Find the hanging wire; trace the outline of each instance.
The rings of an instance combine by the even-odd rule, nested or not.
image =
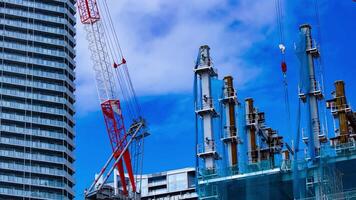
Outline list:
[[[110,13],[109,8],[106,1],[100,1],[101,5],[100,4],[99,9],[102,15],[101,19],[104,25],[105,33],[105,38],[108,44],[111,57],[111,60],[113,60],[113,65],[117,65],[114,69],[116,78],[120,88],[121,93],[127,109],[128,113],[132,119],[134,119],[141,115],[141,111],[133,86],[127,67],[126,63],[124,63],[124,59],[121,48],[112,19]],[[119,57],[120,61],[117,60],[117,57]]]
[[[321,24],[320,19],[319,2],[318,0],[314,0],[315,17],[317,26],[317,31],[318,47],[320,52],[322,52],[322,48],[321,47],[322,41]],[[321,81],[320,85],[322,93],[325,94],[324,75],[324,63],[322,57],[317,58],[317,62],[320,80]],[[329,130],[327,115],[326,116],[327,110],[328,109],[324,106],[322,107],[324,107],[322,115],[323,115],[324,119],[325,127],[326,135],[328,135],[328,128]],[[323,103],[325,106],[326,102],[325,99],[324,99],[320,102]]]
[[[103,32],[106,42],[109,53],[110,59],[111,60],[113,61],[113,65],[115,62],[115,47],[113,47],[112,42],[112,38],[111,34],[107,34],[110,33],[110,32],[107,27],[107,23],[105,19],[105,17],[104,16],[101,20],[101,21],[103,25]],[[134,118],[134,110],[129,102],[129,98],[128,95],[126,95],[123,83],[122,82],[121,77],[117,75],[116,71],[114,70],[118,83],[121,94],[124,101],[127,106],[125,106],[127,109],[128,114],[130,118]],[[100,10],[100,5],[99,8]]]
[[[295,143],[293,159],[294,160],[293,169],[293,186],[294,198],[300,198],[299,176],[298,161],[299,145],[300,141],[301,129],[301,100],[298,101],[297,121],[297,126],[295,142],[293,143]]]
[[[143,171],[144,155],[144,147],[145,141],[146,140],[142,139],[142,143],[141,152],[142,152],[140,166],[140,174],[139,172],[140,176],[140,188],[142,191],[142,182],[143,178],[142,180],[143,175]],[[142,192],[141,190],[140,192]]]
[[[194,177],[198,177],[199,173],[199,159],[197,155],[198,155],[198,135],[199,131],[198,126],[198,115],[199,114],[195,113],[195,143],[194,150],[195,148],[195,164],[196,174],[198,174]],[[197,90],[198,84],[197,82],[198,78],[196,74],[194,76],[194,89],[193,87],[194,95],[194,109],[196,109],[198,105],[198,94]],[[199,179],[195,178],[195,185],[198,186],[198,180]],[[197,64],[196,67],[197,69]],[[195,110],[193,111],[195,112]]]
[[[320,15],[319,8],[319,2],[318,0],[314,0],[315,17],[317,26],[316,31],[317,29],[317,32],[319,51],[321,51],[322,36],[321,31]],[[324,89],[324,73],[323,64],[323,60],[321,57],[318,59],[319,63],[319,71],[321,78],[321,84],[323,91]]]
[[[103,22],[106,35],[106,39],[109,47],[111,57],[114,62],[113,65],[118,56],[121,59],[117,66],[114,70],[115,72],[120,86],[121,92],[125,99],[129,110],[135,118],[140,112],[140,110],[134,89],[128,72],[126,64],[124,63],[124,59],[119,41],[113,23],[109,10],[109,8],[106,1],[100,1],[101,5],[99,7],[102,16],[101,19]]]
[[[131,129],[137,128],[135,134],[141,134],[137,132],[144,126],[140,121],[141,126],[134,125],[139,123],[136,119],[139,109],[138,101],[137,101],[136,96],[128,71],[116,33],[109,11],[108,7],[105,0],[101,0],[97,6],[101,14],[100,21],[92,22],[87,30],[94,39],[96,49],[101,52],[93,56],[99,56],[101,61],[106,61],[100,65],[99,74],[106,72],[107,77],[103,77],[103,81],[106,87],[106,84],[110,86],[106,91],[108,99],[118,99],[123,100],[121,105],[125,105],[124,111],[129,113],[125,113],[125,118],[130,115],[129,119],[133,119],[133,123],[130,127],[129,131],[124,135],[118,134],[114,136],[118,138],[119,143],[117,147],[125,146],[125,151],[128,147],[131,153],[131,162],[136,175],[139,173],[139,164],[141,164],[141,173],[140,190],[141,190],[143,158],[142,159],[143,154],[140,142],[143,142],[146,135],[142,135],[135,138]],[[134,142],[129,145],[127,148],[127,138]],[[112,171],[105,177],[108,178]],[[137,176],[135,182],[137,183]],[[123,95],[119,97],[118,95]]]
[[[275,2],[276,16],[278,25],[280,40],[281,57],[282,63],[280,64],[284,65],[286,63],[285,48],[285,40],[284,25],[283,6],[281,0],[275,0]],[[286,72],[283,72],[283,79],[284,93],[284,97],[285,107],[287,115],[288,123],[288,129],[291,130],[291,117],[290,106],[289,97],[288,84],[287,79]]]
[[[113,34],[114,38],[115,45],[118,47],[119,54],[117,55],[120,55],[122,59],[123,58],[123,54],[122,51],[117,35],[116,30],[114,26],[113,21],[111,17],[110,10],[107,4],[106,0],[104,0],[102,1],[104,5],[105,12],[107,15],[107,19],[108,17],[110,27],[112,31],[111,33]]]
[[[279,27],[280,41],[281,44],[284,44],[285,39],[284,28],[283,20],[282,5],[281,0],[275,0],[275,6],[277,18],[277,22]]]
[[[130,119],[135,120],[141,117],[141,109],[137,99],[136,93],[133,86],[127,65],[126,61],[123,55],[122,51],[111,16],[107,2],[105,0],[99,1],[100,3],[99,9],[101,13],[101,20],[103,24],[104,34],[106,42],[108,45],[108,49],[110,53],[111,60],[113,61],[113,68],[110,68],[114,71],[114,75],[116,78],[116,83],[118,83],[121,94],[124,101],[125,108],[130,116]],[[133,164],[133,169],[137,175],[135,178],[135,183],[138,183],[138,178],[140,181],[139,189],[141,193],[142,182],[143,162],[144,135],[141,139],[137,139],[130,147],[131,156],[131,160]]]
[[[135,106],[137,112],[140,116],[141,110],[137,98],[136,93],[133,86],[128,70],[127,65],[126,63],[121,63],[123,64],[122,68],[124,68],[122,74],[123,72],[123,78],[124,76],[127,86],[128,92],[132,98],[133,103]],[[118,39],[116,31],[110,12],[109,8],[105,0],[103,1],[102,1],[104,5],[106,16],[107,14],[108,21],[110,28],[111,31],[110,31],[113,35],[114,40],[113,40],[115,45],[116,45],[118,51],[118,55],[120,55],[122,62],[124,59],[124,58],[121,46]]]

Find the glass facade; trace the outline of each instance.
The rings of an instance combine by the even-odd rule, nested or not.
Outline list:
[[[7,199],[11,200],[24,199],[74,199],[74,172],[73,163],[75,159],[73,154],[74,148],[74,121],[73,116],[75,112],[73,105],[75,101],[74,94],[75,42],[75,0],[0,0],[0,7],[0,154],[0,199]]]
[[[187,173],[179,173],[175,174],[172,174],[167,176],[168,182],[168,191],[171,192],[184,190],[188,188],[188,177]]]
[[[142,176],[141,183],[139,180],[138,185],[141,184],[142,188],[141,189],[141,200],[176,200],[185,199],[194,200],[198,199],[197,193],[195,191],[195,168],[185,168],[183,169],[174,170],[170,171],[151,174],[147,174]]]

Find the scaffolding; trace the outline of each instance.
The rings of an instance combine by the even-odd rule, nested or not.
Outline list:
[[[311,37],[311,27],[303,24],[300,29],[301,40],[297,48],[297,54],[301,61],[300,100],[300,105],[305,104],[305,128],[301,128],[301,117],[299,108],[297,137],[292,147],[287,144],[279,133],[266,125],[266,115],[255,107],[253,98],[245,98],[245,104],[241,105],[237,100],[236,90],[232,86],[232,77],[225,77],[224,82],[217,79],[217,70],[213,67],[209,53],[205,55],[204,50],[200,49],[195,70],[195,84],[196,122],[197,188],[199,199],[233,199],[237,197],[250,200],[267,199],[314,199],[318,200],[335,199],[351,199],[356,198],[355,183],[356,169],[350,167],[356,165],[356,138],[355,129],[356,115],[346,101],[343,83],[335,83],[336,89],[335,98],[326,102],[333,115],[342,125],[341,129],[335,129],[335,139],[328,137],[319,118],[319,103],[323,98],[322,89],[315,78],[314,69],[314,62],[320,55]],[[204,95],[204,76],[209,78],[208,95]],[[305,148],[299,148],[299,144],[303,140]],[[200,64],[204,61],[210,65]],[[208,122],[209,126],[204,125]],[[237,146],[236,150],[232,147]],[[205,49],[211,49],[205,46]]]
[[[282,163],[284,163],[284,169],[290,168],[291,165],[289,156],[284,156],[282,161],[283,142],[283,137],[279,135],[277,131],[265,125],[265,114],[254,107],[252,98],[246,99],[244,107],[238,102],[236,92],[232,84],[232,77],[226,76],[222,82],[217,77],[217,72],[213,66],[210,55],[210,48],[206,46],[202,46],[199,51],[196,66],[194,70],[195,74],[195,96],[196,132],[197,178],[197,189],[200,199],[231,199],[231,189],[236,187],[234,181],[239,179],[244,180],[243,184],[252,189],[254,184],[254,180],[250,181],[250,177],[259,179],[260,176],[265,176],[271,173],[275,174],[280,171]],[[256,193],[252,190],[244,192],[249,199]],[[270,180],[260,188],[268,187]],[[289,155],[286,149],[283,155]],[[243,146],[248,146],[248,149],[243,149]]]

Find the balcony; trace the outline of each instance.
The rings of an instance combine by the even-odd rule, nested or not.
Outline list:
[[[160,180],[154,181],[148,183],[148,187],[155,187],[167,185],[167,182],[165,178],[164,180]]]

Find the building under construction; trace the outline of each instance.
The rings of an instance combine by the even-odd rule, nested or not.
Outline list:
[[[197,191],[200,199],[265,199],[351,199],[356,198],[356,184],[354,180],[356,173],[356,168],[352,167],[356,164],[356,114],[349,105],[346,98],[344,81],[335,81],[335,91],[331,100],[325,100],[322,87],[317,78],[314,65],[320,54],[317,46],[313,43],[311,25],[301,25],[300,30],[300,40],[296,47],[296,53],[300,61],[299,101],[298,124],[297,130],[291,130],[289,134],[293,136],[293,141],[288,141],[274,129],[266,125],[265,119],[269,115],[258,110],[254,98],[248,98],[243,101],[239,99],[233,84],[233,77],[227,76],[220,80],[212,62],[209,46],[200,47],[198,58],[194,69],[195,77],[195,107],[196,119]],[[320,116],[321,106],[326,107],[330,110],[334,120],[334,137],[329,137],[326,132]],[[286,65],[282,63],[283,72]]]
[[[134,192],[129,174],[125,173],[125,178],[120,177],[120,173],[116,168],[117,161],[121,159],[122,153],[116,160],[113,153],[110,159],[114,159],[114,165],[109,169],[110,173],[106,176],[100,173],[86,193],[87,200],[106,199],[160,199],[164,200],[181,199],[246,199],[250,200],[259,199],[356,199],[356,184],[353,180],[356,175],[356,170],[351,166],[356,165],[356,114],[351,108],[347,100],[345,92],[345,85],[343,81],[335,81],[335,88],[332,99],[324,100],[323,87],[319,82],[314,65],[320,54],[318,49],[312,41],[311,26],[307,24],[300,26],[300,39],[296,47],[296,53],[300,61],[299,94],[299,105],[297,115],[298,127],[294,130],[290,130],[289,137],[266,125],[267,114],[257,109],[258,100],[251,98],[240,100],[233,82],[233,77],[229,76],[219,79],[217,71],[212,62],[209,45],[200,47],[198,56],[194,70],[194,88],[196,123],[196,169],[184,169],[145,175],[135,174],[134,179],[138,189]],[[326,131],[324,127],[321,110],[326,108],[330,110],[334,123],[334,131],[332,138]],[[129,130],[130,141],[143,138],[147,135],[134,125]],[[285,74],[286,63],[282,62],[282,70]],[[108,181],[111,171],[114,171],[112,180]],[[136,121],[136,125],[142,125],[140,121]],[[129,192],[125,194],[125,186]],[[127,145],[122,152],[126,151]],[[108,170],[106,165],[103,169]]]
[[[347,199],[356,198],[356,184],[353,180],[356,175],[356,169],[350,166],[356,164],[356,114],[348,104],[345,93],[345,85],[343,81],[335,81],[334,98],[326,101],[324,97],[323,84],[319,82],[314,65],[316,60],[320,58],[320,53],[312,38],[311,25],[301,25],[300,30],[300,41],[296,46],[296,53],[300,61],[298,126],[296,130],[289,130],[289,136],[293,135],[294,139],[289,141],[274,129],[266,125],[266,114],[257,109],[258,100],[249,97],[243,101],[238,96],[231,75],[220,79],[212,61],[209,46],[200,47],[194,71],[194,88],[196,123],[196,170],[180,170],[142,176],[142,162],[144,138],[149,135],[136,96],[110,13],[110,9],[106,1],[86,0],[77,0],[80,20],[87,34],[99,100],[113,153],[85,192],[85,200],[108,199],[238,199],[317,199]],[[331,137],[326,133],[327,125],[321,121],[320,106],[329,108],[334,118],[335,135]],[[283,59],[281,66],[285,76],[287,65]],[[280,50],[284,54],[285,48],[281,40]],[[279,6],[277,6],[277,16],[281,17]]]

